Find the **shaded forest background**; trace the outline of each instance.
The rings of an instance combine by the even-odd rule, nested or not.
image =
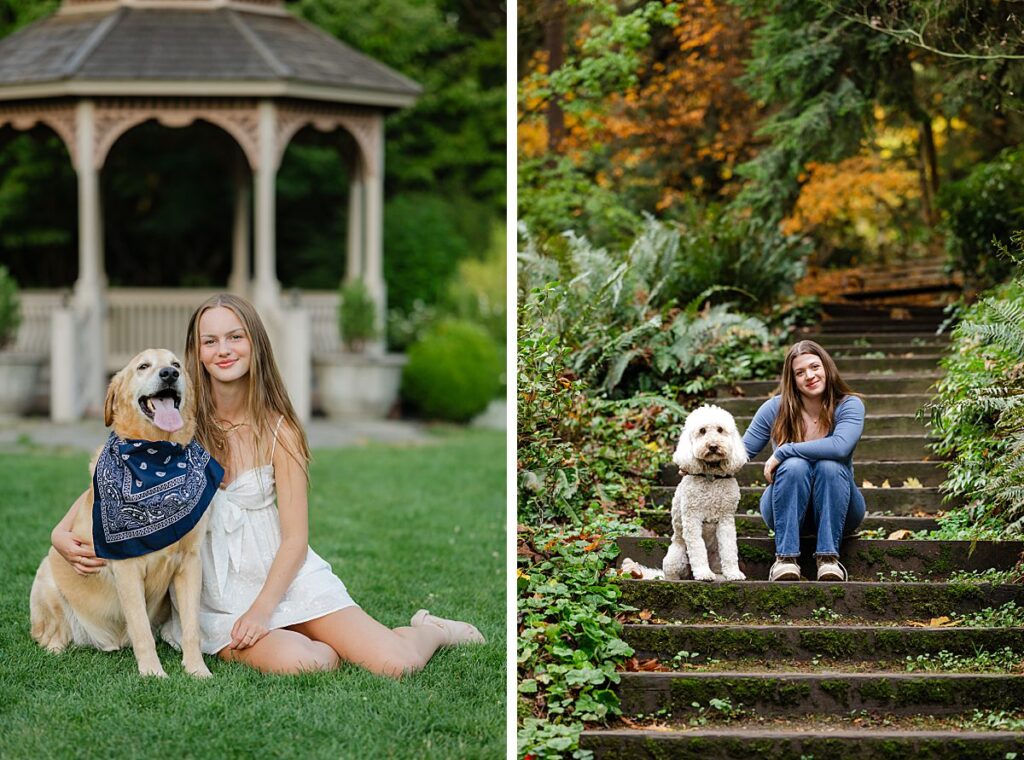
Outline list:
[[[1024,134],[1024,27],[1019,2],[817,0],[797,3],[768,0],[652,0],[644,2],[521,0],[519,4],[519,216],[541,248],[557,250],[561,234],[569,230],[600,246],[622,247],[639,233],[645,213],[678,226],[685,234],[707,229],[713,249],[715,231],[751,224],[767,250],[778,247],[777,232],[808,245],[810,265],[845,266],[948,257],[951,265],[988,286],[1008,275],[1009,262],[994,255],[993,238],[1008,244],[1010,231],[1024,226],[1024,180],[1021,145]]]
[[[505,130],[505,5],[467,0],[298,0],[286,3],[289,10],[423,85],[424,92],[415,106],[389,115],[386,124],[385,274],[389,287],[389,306],[401,313],[412,312],[418,299],[429,307],[449,298],[453,279],[487,280],[491,290],[504,287]],[[199,122],[185,129],[170,129],[151,122],[129,132],[115,146],[102,173],[107,275],[112,286],[215,286],[225,284],[231,267],[232,170],[239,150],[224,132]],[[0,128],[0,258],[22,287],[71,287],[77,275],[77,189],[74,171],[62,142],[45,127],[22,133]],[[283,287],[335,290],[344,274],[348,183],[346,157],[352,154],[351,139],[341,131],[327,136],[309,128],[296,135],[285,156],[277,178],[277,267]],[[0,37],[58,9],[58,0],[0,0]]]

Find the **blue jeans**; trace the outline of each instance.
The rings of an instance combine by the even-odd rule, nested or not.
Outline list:
[[[807,460],[797,457],[791,457],[782,461],[775,470],[773,483],[767,487],[761,498],[760,509],[767,526],[775,531],[776,555],[786,557],[800,557],[800,528],[805,528],[816,537],[816,556],[838,556],[842,537],[853,532],[865,517],[865,503],[862,495],[853,482],[851,472],[844,464],[831,460]]]

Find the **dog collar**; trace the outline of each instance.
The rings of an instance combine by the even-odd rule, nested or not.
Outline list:
[[[225,471],[195,439],[186,446],[164,441],[123,440],[111,433],[97,460],[94,474],[93,535],[96,556],[109,559],[123,559],[140,556],[166,547],[182,538],[199,522],[210,503]]]
[[[709,480],[728,479],[732,478],[735,476],[725,474],[719,475],[711,473],[707,473],[697,474],[688,473],[686,477],[704,478]]]

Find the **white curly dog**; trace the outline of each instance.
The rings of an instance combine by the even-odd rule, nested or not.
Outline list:
[[[674,494],[671,512],[673,531],[672,541],[662,565],[666,580],[678,580],[692,576],[695,580],[712,581],[719,577],[711,566],[712,562],[726,580],[742,580],[746,577],[739,569],[735,521],[740,495],[736,474],[748,460],[732,414],[717,406],[704,405],[691,412],[686,421],[672,460],[679,467],[682,478]]]

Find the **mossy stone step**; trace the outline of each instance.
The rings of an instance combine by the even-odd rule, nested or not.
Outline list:
[[[864,490],[871,490],[864,487],[863,482],[868,481],[878,488],[887,479],[891,486],[900,485],[910,478],[915,478],[924,487],[937,487],[945,480],[945,471],[938,461],[894,462],[855,461],[854,472],[857,485]],[[737,475],[737,480],[741,486],[764,485],[763,463],[751,462],[745,465]],[[678,467],[671,463],[667,463],[659,470],[658,481],[662,486],[676,486],[679,481]]]
[[[982,732],[855,729],[825,731],[718,728],[704,728],[681,731],[649,730],[586,730],[581,734],[580,748],[591,751],[598,760],[734,760],[738,758],[770,758],[774,760],[802,760],[813,758],[852,760],[906,760],[1003,760],[1024,747],[1024,733],[1003,731]]]
[[[933,513],[953,508],[959,504],[952,502],[943,504],[942,495],[937,487],[909,488],[911,487],[869,488],[861,488],[868,512],[891,512],[897,515],[912,515],[920,512]],[[738,517],[748,510],[758,510],[761,496],[764,490],[764,486],[742,486]],[[649,504],[670,509],[675,487],[657,486],[651,489],[649,496]]]
[[[882,393],[872,394],[864,399],[867,415],[894,414],[914,414],[934,399],[930,394],[924,392],[914,393]],[[767,392],[743,397],[722,396],[711,401],[736,416],[753,416],[762,404],[768,399],[771,392]]]
[[[927,435],[928,431],[926,424],[914,414],[885,414],[873,415],[869,413],[866,417],[862,436],[912,435]],[[738,430],[745,431],[753,420],[753,415],[744,415],[735,417]]]
[[[807,661],[816,658],[847,660],[901,659],[909,656],[937,653],[944,650],[953,654],[973,656],[980,650],[993,651],[1007,647],[1024,654],[1024,628],[970,628],[847,626],[733,625],[649,625],[629,624],[624,627],[623,638],[641,659],[654,658],[668,661],[680,651],[699,652],[702,657],[722,659],[751,657]]]
[[[692,706],[695,702],[705,706],[713,699],[728,699],[733,704],[766,716],[791,713],[844,714],[854,710],[877,710],[903,715],[927,711],[930,715],[966,712],[981,706],[989,710],[1013,710],[1024,704],[1024,678],[1017,675],[992,674],[822,673],[807,674],[721,673],[622,673],[618,690],[625,715],[648,714],[667,709],[676,718],[697,712]]]
[[[878,411],[873,408],[871,394],[889,395],[926,394],[941,377],[938,372],[918,373],[911,375],[894,373],[890,375],[882,374],[868,374],[844,375],[844,379],[855,392],[869,396],[863,400],[867,412]],[[747,380],[738,382],[733,385],[718,389],[718,397],[723,399],[734,396],[734,389],[738,389],[739,395],[745,397],[759,396],[766,399],[775,391],[778,385],[777,379],[771,380]]]
[[[938,361],[941,355],[908,356],[869,357],[834,357],[838,368],[844,379],[848,376],[867,374],[889,370],[900,373],[935,373],[939,370]]]
[[[855,461],[860,460],[885,461],[921,461],[935,456],[927,446],[934,440],[925,435],[908,435],[874,436],[864,434],[859,440],[854,452]],[[772,452],[770,447],[766,446],[753,461],[758,462],[765,462],[770,457]]]
[[[933,331],[887,331],[883,333],[866,333],[861,335],[847,334],[832,334],[808,333],[800,335],[797,339],[803,339],[814,340],[830,351],[842,346],[867,347],[890,345],[909,345],[920,348],[931,346],[947,347],[951,341],[949,333],[937,334]]]
[[[912,357],[921,358],[928,357],[935,365],[944,355],[943,350],[949,345],[945,343],[939,344],[922,345],[907,343],[888,343],[871,346],[855,345],[846,345],[824,346],[836,361],[846,358],[857,358],[882,353],[891,358],[908,358]]]
[[[745,614],[761,617],[781,615],[791,618],[810,618],[814,609],[825,607],[843,616],[875,621],[927,620],[953,613],[968,613],[1014,601],[1019,606],[1024,605],[1024,585],[926,582],[859,582],[833,583],[805,581],[783,583],[754,580],[740,582],[660,581],[645,581],[619,579],[623,604],[652,611],[657,617],[667,620],[698,621],[706,614],[735,617]]]
[[[870,334],[935,332],[942,320],[930,319],[913,319],[894,321],[887,321],[883,318],[844,319],[827,320],[822,322],[819,335],[823,337],[835,334],[846,334],[861,335]]]
[[[878,516],[868,515],[858,528],[858,531],[880,529],[886,531],[886,535],[897,530],[908,530],[915,531],[936,529],[938,525],[934,518],[895,516]],[[662,536],[670,536],[672,531],[669,509],[645,509],[638,512],[646,528]],[[742,536],[767,536],[768,528],[761,515],[737,514],[735,520],[737,535]],[[659,489],[671,498],[672,489]],[[760,489],[743,489],[750,491],[760,491]],[[869,493],[873,491],[882,489],[869,489]]]
[[[851,538],[843,541],[840,547],[840,558],[851,577],[860,580],[874,580],[879,572],[888,573],[892,571],[913,572],[922,577],[932,578],[947,577],[955,570],[980,571],[990,569],[1005,570],[1013,568],[1024,549],[1024,541],[981,541],[883,540]],[[775,538],[743,537],[737,543],[741,569],[751,580],[765,578],[775,558]],[[670,542],[668,537],[646,538],[627,536],[616,540],[620,552],[617,563],[628,557],[645,566],[660,567]],[[805,578],[815,579],[816,567],[813,555],[816,538],[812,536],[801,537],[801,569]]]

